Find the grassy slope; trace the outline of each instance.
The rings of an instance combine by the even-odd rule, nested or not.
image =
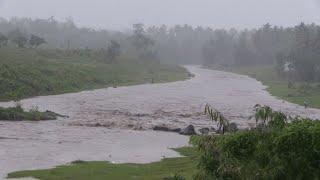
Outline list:
[[[83,51],[77,54],[65,51],[51,50],[10,49],[0,47],[0,101],[5,101],[9,100],[14,96],[19,96],[19,98],[24,98],[42,95],[49,95],[73,92],[113,86],[141,84],[154,78],[156,83],[163,82],[168,82],[186,79],[188,74],[185,69],[177,66],[161,65],[155,61],[139,60],[122,57],[117,59],[116,63],[110,63],[100,54],[89,52],[89,56]]]
[[[320,108],[320,89],[318,83],[311,83],[309,88],[313,89],[306,94],[300,92],[299,87],[304,83],[300,82],[295,82],[295,88],[291,89],[288,88],[288,80],[280,77],[278,75],[273,66],[269,66],[257,67],[256,65],[251,67],[243,67],[219,69],[244,75],[247,75],[261,81],[264,85],[268,86],[267,90],[270,94],[279,98],[302,106],[305,101],[312,107],[316,108]],[[287,96],[291,95],[292,97]]]
[[[108,179],[113,180],[113,179],[122,180],[132,179],[147,180],[161,180],[165,178],[173,175],[177,173],[181,175],[187,179],[192,179],[192,177],[195,172],[199,156],[195,148],[186,147],[184,148],[180,148],[175,150],[187,157],[165,159],[159,162],[152,163],[148,164],[113,164],[105,162],[88,162],[80,163],[64,166],[60,166],[56,168],[47,170],[25,171],[11,173],[7,176],[10,178],[33,177],[43,180],[71,180],[69,179],[85,180],[89,179],[96,180],[104,180]]]

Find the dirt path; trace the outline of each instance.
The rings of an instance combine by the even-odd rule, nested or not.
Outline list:
[[[116,163],[129,162],[145,163],[159,160],[165,157],[174,157],[179,155],[167,147],[175,147],[188,145],[188,137],[176,135],[178,134],[154,132],[150,130],[153,126],[164,124],[173,127],[184,127],[192,123],[196,128],[213,126],[202,114],[204,103],[209,103],[217,109],[221,111],[232,121],[236,122],[242,129],[249,125],[248,117],[252,114],[252,109],[255,104],[265,104],[288,113],[316,118],[320,118],[320,110],[306,109],[277,99],[271,96],[263,89],[265,88],[260,82],[248,77],[225,72],[213,71],[190,66],[186,67],[197,76],[195,78],[185,81],[163,84],[141,85],[135,86],[103,89],[78,93],[33,98],[21,101],[26,108],[37,106],[42,110],[48,110],[70,116],[70,118],[53,121],[35,123],[25,122],[0,122],[0,177],[9,172],[18,170],[46,168],[67,163],[76,160],[108,160]],[[10,106],[10,103],[0,103],[0,106]]]

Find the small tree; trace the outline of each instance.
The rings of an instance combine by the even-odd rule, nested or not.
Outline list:
[[[22,36],[18,36],[12,39],[13,44],[14,43],[20,48],[25,48],[26,44],[27,44],[28,40],[26,37]]]
[[[27,39],[25,34],[23,33],[18,29],[14,30],[13,30],[8,33],[8,39],[12,42],[16,44],[19,48],[24,48],[28,42],[28,39]]]
[[[218,130],[223,132],[221,133],[224,134],[227,129],[229,125],[229,120],[224,117],[222,113],[213,108],[208,104],[205,107],[205,115],[208,115],[211,120],[211,121],[216,122],[217,122]]]
[[[30,46],[34,48],[36,48],[40,46],[42,44],[46,43],[45,39],[35,35],[31,35],[31,37],[29,41]]]
[[[121,54],[121,47],[119,43],[113,40],[111,40],[109,45],[108,46],[107,53],[111,60],[113,62],[115,58]]]
[[[289,117],[285,114],[280,111],[275,111],[271,108],[268,106],[262,106],[258,104],[254,107],[255,114],[254,117],[255,117],[256,123],[262,123],[263,127],[263,128],[267,128],[270,124],[273,127],[283,128],[288,122],[291,118]]]
[[[7,45],[8,42],[8,38],[1,33],[0,34],[0,48]]]
[[[153,47],[155,43],[152,39],[147,36],[145,31],[144,29],[144,25],[140,23],[133,25],[133,34],[130,38],[132,44],[136,49],[139,54],[140,52],[140,56],[142,57],[144,56],[151,57],[155,54],[149,49]]]

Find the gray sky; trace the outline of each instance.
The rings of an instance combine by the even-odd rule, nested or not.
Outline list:
[[[294,25],[302,21],[309,23],[314,22],[320,25],[320,0],[0,0],[0,16],[7,18],[14,16],[21,17],[44,18],[48,18],[52,16],[59,20],[64,20],[68,17],[72,17],[77,25],[98,28],[108,28],[118,30],[124,30],[131,27],[131,24],[141,22],[147,25],[156,25],[165,24],[169,25],[180,24],[189,24],[195,26],[199,25],[217,28],[223,27],[228,28],[233,27],[237,28],[256,27],[269,22],[273,24],[287,26]]]

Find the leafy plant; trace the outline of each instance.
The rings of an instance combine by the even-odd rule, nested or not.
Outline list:
[[[191,141],[196,144],[201,155],[198,167],[198,172],[195,179],[258,179],[264,180],[267,179],[318,179],[320,176],[320,121],[307,119],[297,118],[293,119],[278,111],[274,111],[271,107],[258,105],[254,107],[256,112],[255,116],[256,121],[265,124],[264,131],[257,129],[245,130],[231,134],[219,136],[199,136]]]
[[[221,130],[223,135],[224,134],[226,129],[227,128],[229,124],[229,120],[225,118],[223,114],[212,107],[208,104],[206,104],[205,109],[205,115],[207,115],[211,120],[212,121],[217,123],[218,129],[220,132]]]
[[[258,104],[254,107],[255,114],[254,116],[257,124],[260,123],[263,125],[263,128],[267,128],[269,124],[271,126],[282,127],[286,124],[287,124],[289,119],[288,116],[280,111],[275,111],[271,108],[268,106],[262,106]]]

